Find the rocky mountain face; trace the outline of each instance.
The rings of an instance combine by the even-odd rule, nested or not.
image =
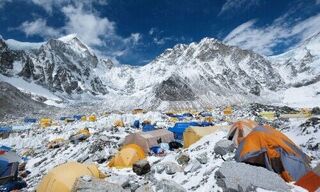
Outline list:
[[[42,113],[43,110],[53,110],[54,108],[55,107],[50,107],[40,102],[33,100],[30,95],[27,94],[22,92],[13,86],[5,82],[0,82],[0,123],[2,120],[11,119],[15,119],[20,118],[24,116],[31,115],[35,115],[35,113]]]
[[[278,70],[282,77],[289,86],[298,87],[307,86],[315,83],[320,82],[320,39],[320,33],[314,35],[299,45],[295,48],[283,54],[271,57],[276,69]]]
[[[293,50],[281,55],[267,58],[248,50],[243,50],[234,46],[229,46],[215,39],[205,38],[198,43],[184,44],[179,44],[170,49],[166,50],[154,60],[145,66],[135,67],[124,65],[114,65],[111,60],[100,59],[83,43],[74,34],[58,39],[52,39],[33,49],[20,49],[7,43],[8,41],[0,40],[0,72],[7,76],[18,76],[28,81],[32,81],[43,86],[56,93],[72,97],[72,95],[86,93],[104,95],[105,101],[105,106],[110,106],[114,108],[118,106],[154,108],[179,107],[209,107],[223,104],[260,102],[270,99],[269,95],[292,86],[303,86],[320,80],[317,64],[320,60],[316,53],[319,48],[320,38],[314,37],[309,39],[303,44]]]
[[[28,81],[32,81],[45,87],[54,92],[67,95],[74,94],[80,94],[84,92],[89,92],[93,94],[105,94],[108,92],[97,74],[95,74],[95,70],[104,64],[99,60],[95,54],[91,52],[89,48],[79,40],[76,36],[71,35],[60,39],[52,39],[35,49],[22,50],[18,48],[10,49],[10,47],[4,40],[0,39],[0,59],[1,63],[0,67],[0,71],[3,75],[10,76],[18,76]]]

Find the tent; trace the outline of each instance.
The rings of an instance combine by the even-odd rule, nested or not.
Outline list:
[[[174,138],[180,140],[184,139],[183,138],[183,133],[185,130],[186,129],[190,126],[196,126],[199,124],[196,122],[177,122],[179,123],[174,123],[176,124],[172,127],[168,128],[168,130],[174,133]]]
[[[76,120],[80,120],[84,117],[86,116],[84,115],[73,115],[73,118]]]
[[[234,112],[233,111],[231,106],[226,107],[223,111],[223,114],[226,115],[230,115]]]
[[[144,110],[139,108],[135,109],[132,111],[132,114],[140,114],[144,113]]]
[[[143,149],[139,146],[135,144],[130,144],[126,145],[112,158],[108,165],[110,167],[123,168],[127,168],[132,167],[132,165],[136,162],[145,158],[146,157],[144,152]]]
[[[212,113],[210,112],[203,111],[199,113],[200,116],[205,117],[211,117],[212,115]]]
[[[72,118],[67,116],[63,116],[58,119],[62,121],[63,121],[68,118]]]
[[[1,146],[0,151],[0,185],[6,184],[7,183],[17,178],[18,172],[18,166],[20,161],[22,161],[21,157],[15,152],[11,150],[11,148],[5,146]]]
[[[64,120],[65,122],[66,123],[74,122],[76,120],[73,118],[67,118]]]
[[[146,132],[155,130],[155,126],[150,124],[147,124],[143,126],[142,129],[143,132]]]
[[[191,145],[199,140],[203,137],[210,134],[220,130],[226,129],[226,128],[230,126],[211,126],[203,127],[195,126],[191,126],[187,128],[183,134],[183,136],[184,148],[188,148]]]
[[[183,138],[183,134],[186,129],[190,126],[199,126],[203,127],[205,126],[209,126],[213,125],[212,123],[208,122],[177,122],[179,123],[175,123],[174,127],[170,127],[168,130],[174,133],[174,135],[175,139],[182,140]]]
[[[182,116],[187,117],[193,117],[193,114],[188,112],[187,113],[183,113]]]
[[[161,142],[164,143],[168,143],[174,140],[174,136],[173,133],[165,129],[159,129],[155,130],[146,132],[141,132],[133,133],[125,137],[124,144],[136,144],[140,146],[144,151],[146,153],[150,152],[150,148],[156,145],[158,145],[158,142],[157,142],[161,137]]]
[[[89,121],[94,122],[97,120],[96,116],[94,115],[90,115],[88,118]]]
[[[124,122],[121,120],[118,120],[114,121],[113,125],[115,126],[113,127],[124,127]]]
[[[227,137],[230,141],[231,139],[235,145],[238,146],[242,139],[248,135],[252,130],[254,128],[258,126],[258,123],[254,122],[256,121],[251,120],[247,119],[249,120],[241,120],[234,123],[233,124],[228,133]]]
[[[310,171],[298,180],[295,184],[296,185],[300,186],[306,189],[310,192],[320,191],[320,164],[318,164],[314,169]]]
[[[36,123],[37,121],[37,119],[35,118],[29,118],[27,117],[24,119],[24,123]]]
[[[52,124],[52,119],[48,118],[43,118],[41,119],[40,120],[40,126],[41,128],[45,128],[51,126]]]
[[[308,156],[301,151],[290,139],[280,132],[268,125],[260,126],[253,129],[251,133],[246,136],[241,142],[236,152],[235,159],[239,162],[243,162],[255,165],[264,167],[271,171],[278,173],[285,181],[296,181],[308,172],[310,168],[309,164],[310,160]]]
[[[275,119],[276,117],[276,115],[274,111],[263,111],[265,112],[260,112],[259,115],[263,118],[267,120],[270,120],[271,121]]]
[[[140,121],[139,120],[135,120],[133,124],[134,129],[135,128],[139,128],[140,126]]]
[[[4,139],[9,137],[9,136],[12,131],[12,127],[0,127],[0,138]]]
[[[82,176],[87,175],[97,178],[101,178],[105,177],[101,174],[96,165],[93,164],[89,165],[82,164],[75,162],[70,162],[58,166],[49,171],[47,175],[44,176],[37,187],[36,191],[39,192],[57,192],[55,191],[64,192],[69,192],[72,190],[73,186],[77,179],[78,178]]]

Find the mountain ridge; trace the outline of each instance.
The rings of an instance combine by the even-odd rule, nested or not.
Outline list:
[[[7,58],[0,70],[2,74],[7,75],[18,76],[29,81],[34,81],[52,91],[61,97],[73,100],[74,95],[90,94],[103,96],[106,105],[118,108],[114,98],[118,99],[118,106],[125,107],[125,103],[130,107],[138,106],[143,107],[159,108],[175,106],[191,107],[197,105],[204,107],[221,104],[240,103],[246,103],[255,100],[267,101],[269,95],[295,85],[290,84],[278,68],[281,55],[270,59],[248,50],[243,50],[238,47],[227,45],[216,39],[210,38],[203,38],[199,43],[183,44],[178,44],[166,50],[147,65],[136,67],[125,65],[116,65],[109,59],[98,58],[90,47],[85,44],[74,34],[56,39],[51,39],[37,49],[27,50],[10,50],[5,40],[0,40],[0,59]],[[13,63],[18,61],[22,62],[22,68],[20,72],[15,71]]]

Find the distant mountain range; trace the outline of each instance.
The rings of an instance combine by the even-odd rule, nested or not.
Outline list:
[[[254,52],[227,45],[215,39],[205,38],[198,43],[184,44],[179,44],[167,50],[148,64],[140,67],[135,67],[127,65],[114,65],[110,59],[99,58],[96,54],[75,35],[70,35],[57,39],[53,39],[43,43],[25,43],[12,40],[6,40],[0,39],[0,80],[5,81],[13,78],[40,85],[64,101],[82,100],[87,103],[89,98],[99,98],[99,102],[103,99],[104,106],[112,108],[133,108],[138,107],[158,109],[187,107],[202,108],[237,103],[266,102],[276,99],[275,96],[288,89],[313,85],[320,82],[320,34],[316,34],[294,49],[280,55],[269,57],[262,56]],[[90,97],[80,97],[85,95]]]

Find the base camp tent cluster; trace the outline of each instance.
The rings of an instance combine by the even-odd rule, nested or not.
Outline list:
[[[117,117],[113,119],[110,124],[112,130],[116,133],[122,130],[125,134],[123,139],[117,152],[112,154],[111,158],[105,157],[104,162],[108,160],[106,167],[117,169],[130,168],[134,167],[136,162],[143,160],[152,155],[162,156],[179,151],[184,150],[178,148],[188,148],[196,143],[204,137],[217,132],[223,132],[226,138],[232,142],[236,148],[235,160],[255,166],[263,167],[278,174],[287,182],[295,181],[296,184],[312,191],[316,190],[318,185],[314,185],[314,182],[319,182],[319,168],[311,170],[309,157],[284,134],[269,125],[259,123],[250,119],[245,119],[220,123],[215,123],[216,117],[210,112],[204,111],[199,113],[184,112],[179,114],[169,113],[165,116],[167,122],[166,126],[158,126],[156,121],[151,121],[154,119],[134,119],[134,121],[128,123],[126,119]],[[67,192],[72,190],[79,177],[86,175],[99,179],[106,177],[99,170],[96,165],[72,162],[69,162],[53,168],[43,177],[37,187],[37,192],[52,191],[58,191]],[[8,171],[13,169],[21,159],[13,151],[7,150],[0,150],[0,185],[7,182],[6,178],[17,178],[17,172]],[[60,137],[55,138],[48,141],[46,147],[51,150],[72,143],[76,145],[80,142],[92,137],[88,128],[82,128],[75,131],[68,139]],[[87,116],[79,115],[61,117],[60,119],[66,123],[79,122],[84,120],[93,122],[97,120],[97,116],[93,115]],[[53,120],[49,118],[41,118],[39,122],[40,127],[46,128],[54,124]],[[232,121],[233,108],[229,106],[219,113],[229,117]],[[269,119],[276,118],[273,112],[265,112],[260,114]],[[145,112],[139,109],[135,109],[132,114],[138,117]],[[27,118],[23,121],[28,124],[38,122],[31,118]],[[28,149],[20,154],[31,153]],[[176,118],[177,122],[170,122],[172,118]],[[0,132],[5,132],[3,127]],[[86,123],[90,124],[90,122],[81,122]],[[129,123],[132,127],[128,127]],[[22,180],[20,184],[24,184]]]

